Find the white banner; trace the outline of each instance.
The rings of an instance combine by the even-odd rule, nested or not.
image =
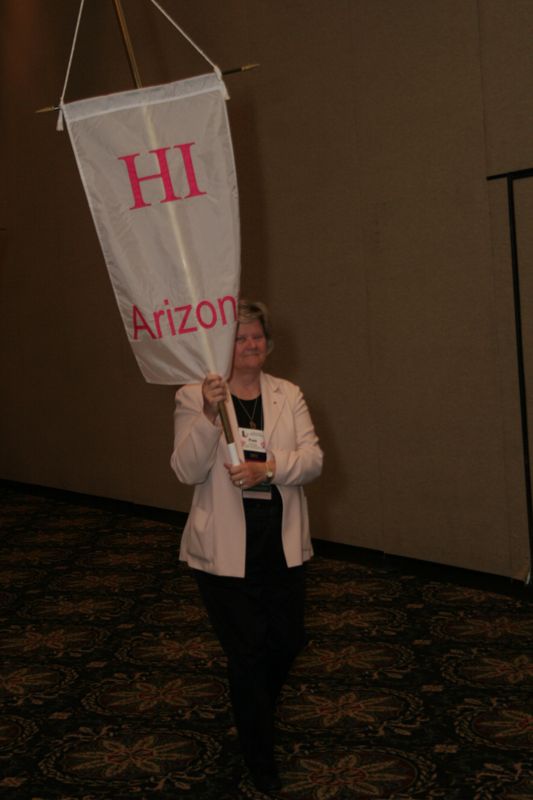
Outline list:
[[[63,104],[62,109],[117,301],[132,349],[145,379],[152,383],[177,384],[202,380],[208,370],[229,376],[233,351],[240,272],[240,236],[236,172],[225,102],[225,86],[214,73],[170,84]]]

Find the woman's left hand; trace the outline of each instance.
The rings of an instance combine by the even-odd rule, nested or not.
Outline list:
[[[235,466],[228,463],[224,465],[234,486],[240,489],[249,489],[263,482],[266,477],[267,466],[265,462],[253,461],[245,461],[245,462]]]

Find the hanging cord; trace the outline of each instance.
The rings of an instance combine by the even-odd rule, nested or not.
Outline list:
[[[64,117],[62,109],[67,88],[81,21],[85,0],[80,0],[80,4],[71,49],[64,82],[62,93],[57,107],[52,106],[37,110],[37,113],[49,111],[59,108],[59,112],[56,127],[58,131],[64,130]],[[212,67],[218,79],[223,83],[223,75],[220,69],[207,55],[159,4],[156,0],[151,0],[152,3],[160,12],[197,51]],[[257,67],[257,64],[250,64],[239,68],[228,70],[228,73],[243,71]],[[225,94],[227,100],[227,92],[224,85]]]
[[[65,79],[59,103],[59,113],[56,126],[56,130],[61,131],[63,130],[63,114],[62,107],[68,83],[71,68],[75,49],[85,0],[80,0],[80,5],[70,54]]]
[[[156,0],[151,0],[152,3],[165,17],[182,35],[197,51],[212,67],[219,80],[222,80],[222,73],[220,69],[206,54],[170,16],[160,5]]]

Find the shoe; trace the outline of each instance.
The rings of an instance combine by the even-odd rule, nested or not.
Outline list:
[[[254,785],[259,791],[266,793],[274,791],[278,791],[283,787],[276,767],[274,763],[270,765],[266,766],[261,765],[250,769],[250,771]]]

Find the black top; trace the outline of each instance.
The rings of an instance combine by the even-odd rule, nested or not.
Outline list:
[[[263,414],[262,399],[261,395],[251,400],[246,400],[238,398],[232,394],[232,399],[236,414],[239,427],[246,428],[252,428],[263,429]]]
[[[264,425],[262,399],[261,395],[251,400],[244,400],[232,394],[232,399],[239,427],[244,428],[250,428],[263,429]],[[244,508],[259,504],[271,503],[282,506],[281,496],[276,486],[271,484],[271,500],[247,498],[243,498]],[[256,454],[260,459],[266,461],[266,452],[262,458],[260,454]]]

